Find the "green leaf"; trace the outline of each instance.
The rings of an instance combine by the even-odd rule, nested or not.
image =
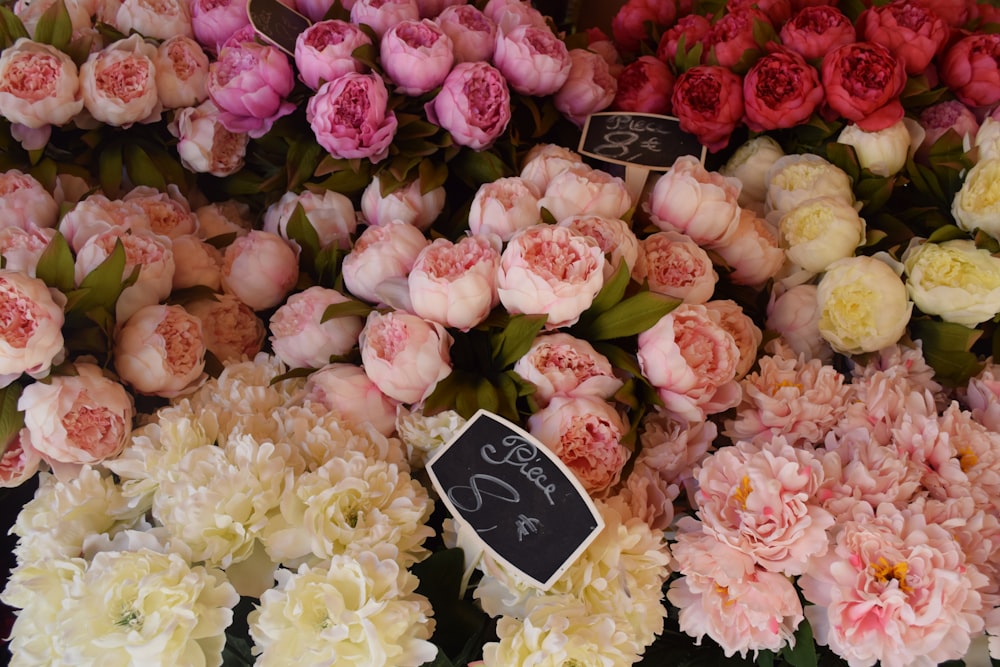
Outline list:
[[[8,43],[3,44],[4,48],[13,44],[13,42],[20,38],[29,38],[30,36],[20,19],[5,5],[0,5],[0,28],[2,28],[5,39]]]
[[[64,50],[69,44],[72,34],[72,22],[65,4],[63,0],[56,0],[41,16],[35,30],[34,41],[51,45],[60,50]]]
[[[793,667],[816,667],[818,663],[815,643],[810,623],[804,618],[795,630],[795,644],[793,648],[786,646],[781,649],[781,657]]]
[[[453,171],[468,185],[476,187],[484,183],[491,182],[507,176],[513,175],[513,171],[497,156],[491,152],[485,151],[480,152],[469,149],[463,149],[455,159],[455,167]]]
[[[317,369],[311,368],[294,368],[276,376],[270,381],[269,385],[272,386],[286,380],[307,377]]]
[[[927,238],[928,242],[939,243],[959,239],[967,239],[969,234],[954,224],[949,224],[938,228]]]
[[[304,139],[291,143],[288,152],[287,171],[287,190],[296,191],[307,181],[312,178],[323,157],[327,153],[314,139]]]
[[[587,340],[607,340],[635,335],[652,327],[663,317],[679,305],[682,301],[652,292],[645,291],[637,294],[619,303],[599,315],[584,330]]]
[[[344,302],[333,304],[326,308],[321,318],[321,322],[325,322],[331,319],[350,316],[356,316],[365,318],[375,309],[371,306],[360,301],[354,300],[349,300]]]
[[[11,442],[24,425],[24,414],[18,410],[17,406],[22,390],[21,385],[15,382],[8,385],[0,390],[0,457],[4,453]]]
[[[316,258],[321,249],[320,240],[318,234],[306,215],[302,204],[297,202],[287,223],[285,232],[288,239],[297,242],[301,249],[300,264],[304,269],[311,271],[314,267]]]
[[[983,330],[971,329],[962,325],[929,319],[915,319],[910,321],[910,331],[913,338],[921,340],[924,357],[935,372],[935,379],[946,385],[953,386],[961,385],[981,370],[982,364],[975,354],[971,352],[972,345],[982,336]]]
[[[448,177],[448,169],[446,164],[442,163],[437,163],[431,160],[424,160],[420,163],[418,172],[421,184],[421,194],[424,195],[434,190],[439,187],[444,186]]]
[[[81,281],[80,287],[67,295],[72,303],[67,303],[66,314],[85,315],[91,311],[102,308],[112,314],[115,310],[115,305],[121,293],[128,284],[130,279],[133,283],[141,267],[136,267],[131,277],[123,278],[126,262],[124,246],[119,239],[110,255]]]
[[[101,151],[98,161],[99,181],[102,190],[110,196],[119,192],[121,188],[123,162],[122,143],[114,141]]]
[[[58,289],[64,293],[73,289],[75,285],[75,271],[73,254],[64,236],[57,232],[39,258],[36,268],[36,276],[50,287]]]
[[[167,184],[163,174],[157,167],[146,150],[134,142],[126,142],[123,155],[125,168],[132,182],[136,185],[145,185],[155,188],[160,191],[166,191]]]
[[[622,261],[610,280],[606,281],[585,314],[597,315],[606,311],[621,301],[630,281],[630,272],[626,262]]]
[[[829,161],[843,170],[850,178],[853,183],[857,183],[861,174],[861,168],[853,147],[849,145],[836,142],[830,142],[826,147],[826,156]]]
[[[895,176],[887,178],[874,176],[867,178],[863,178],[855,184],[855,192],[858,198],[864,202],[863,212],[869,215],[883,207],[892,195],[896,180]]]
[[[498,369],[503,369],[512,365],[527,353],[535,339],[544,327],[547,321],[547,315],[522,315],[512,316],[505,327],[492,335],[493,360]]]

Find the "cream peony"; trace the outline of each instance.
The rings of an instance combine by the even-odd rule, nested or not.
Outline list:
[[[803,201],[780,217],[778,224],[782,244],[789,260],[798,267],[814,273],[822,272],[836,260],[852,256],[857,248],[865,242],[866,223],[858,214],[854,207],[835,197],[823,196]]]
[[[785,155],[780,145],[772,138],[766,135],[761,135],[750,140],[740,146],[719,170],[722,175],[734,178],[741,182],[741,186],[738,202],[741,207],[749,208],[762,215],[767,191],[767,173],[775,161]]]
[[[973,327],[994,317],[1000,310],[1000,260],[985,249],[979,249],[973,240],[958,239],[941,243],[923,243],[911,247],[903,257],[907,292],[918,309],[927,314],[940,316],[943,320]]]
[[[767,194],[765,200],[765,208],[769,215],[773,212],[779,217],[804,201],[820,196],[830,196],[850,205],[855,204],[851,180],[845,172],[820,156],[812,154],[794,154],[782,157],[775,161],[767,172]]]
[[[1000,157],[991,159],[981,160],[966,173],[965,179],[952,204],[952,214],[960,228],[970,232],[980,229],[994,238],[1000,238]]]
[[[904,118],[886,128],[875,131],[865,131],[853,123],[844,128],[838,136],[837,143],[853,146],[861,167],[869,170],[877,176],[888,177],[898,173],[905,164],[911,144],[911,135]]]

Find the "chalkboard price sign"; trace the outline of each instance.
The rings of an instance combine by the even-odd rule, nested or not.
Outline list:
[[[680,128],[678,119],[674,117],[644,113],[612,112],[601,112],[589,116],[584,127],[578,150],[581,154],[607,162],[664,171],[670,168],[678,156],[687,155],[698,157],[704,163],[706,150],[693,135],[683,132]]]
[[[265,39],[289,55],[293,56],[298,35],[311,25],[309,19],[282,4],[277,0],[248,0],[247,10],[251,23],[257,32]]]
[[[495,558],[519,571],[528,582],[547,590],[596,537],[603,527],[603,521],[588,494],[562,462],[529,434],[510,422],[481,409],[428,464],[426,469],[443,502],[457,520],[470,526],[482,541],[484,549]]]

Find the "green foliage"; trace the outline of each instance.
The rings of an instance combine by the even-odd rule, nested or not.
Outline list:
[[[973,346],[983,334],[982,330],[969,328],[959,324],[944,322],[926,318],[913,318],[910,323],[910,332],[913,338],[922,341],[923,354],[927,362],[935,371],[935,379],[947,386],[959,386],[978,373],[983,367],[976,354],[971,351]]]
[[[37,24],[34,36],[34,41],[51,45],[60,50],[67,50],[72,34],[72,23],[67,9],[64,0],[56,0],[42,15]]]
[[[21,385],[15,382],[0,389],[0,455],[1,457],[24,425],[24,414],[18,410],[17,406],[22,390]]]

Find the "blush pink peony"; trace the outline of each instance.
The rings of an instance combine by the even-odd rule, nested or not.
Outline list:
[[[206,349],[222,363],[227,364],[252,359],[261,351],[266,334],[266,330],[263,322],[252,309],[234,296],[227,294],[219,294],[209,299],[200,299],[185,305],[185,309],[200,320],[202,328],[202,336]]]
[[[90,54],[88,58],[80,67],[80,83],[84,106],[93,118],[108,125],[126,127],[138,122],[151,122],[159,119],[162,108],[157,90],[155,61],[157,48],[144,41],[140,35],[134,34],[129,38],[116,41],[99,51]]]
[[[364,190],[361,197],[361,213],[367,225],[383,226],[392,222],[401,222],[413,225],[421,230],[428,230],[443,211],[446,199],[446,192],[444,186],[433,187],[425,190],[423,178],[418,178],[386,194],[382,194],[382,184],[380,178],[373,179]]]
[[[450,349],[453,339],[440,324],[429,322],[417,316],[400,312],[380,313],[374,310],[368,317],[360,336],[361,359],[365,372],[375,385],[387,396],[402,403],[415,404],[424,400],[432,393],[438,382],[451,374]]]
[[[51,46],[35,42],[25,38],[20,38],[0,55],[0,115],[12,122],[31,128],[39,128],[49,125],[63,125],[79,113],[84,105],[77,67],[69,56]]]
[[[629,223],[619,218],[609,218],[598,215],[577,215],[565,218],[559,222],[557,226],[566,227],[579,234],[593,238],[598,244],[607,257],[604,270],[604,277],[607,281],[619,268],[624,263],[630,274],[637,265],[640,251],[639,242]]]
[[[336,158],[364,158],[376,163],[388,156],[389,146],[395,135],[398,123],[394,112],[388,109],[388,93],[381,76],[349,72],[334,80],[324,83],[307,103],[306,116],[318,143]]]
[[[494,235],[505,243],[519,230],[532,226],[542,221],[538,201],[541,194],[533,184],[518,176],[500,178],[480,185],[472,201],[468,215],[469,230],[472,235],[488,237]]]
[[[317,236],[321,248],[335,247],[344,250],[348,249],[357,226],[357,217],[353,203],[347,196],[332,190],[324,190],[320,192],[305,190],[300,193],[287,192],[264,212],[263,230],[273,233],[288,239],[288,224],[297,206],[301,206],[307,219]]]
[[[407,280],[409,297],[413,312],[419,316],[447,327],[467,331],[484,321],[499,301],[497,290],[497,273],[500,262],[500,254],[486,238],[467,236],[454,243],[445,239],[437,239],[423,249],[417,257]]]
[[[740,182],[736,179],[707,171],[697,158],[682,155],[676,159],[671,168],[656,179],[645,206],[653,223],[662,231],[677,231],[685,234],[701,246],[724,245],[735,233],[740,220],[740,210],[738,204]]]
[[[553,103],[560,112],[579,127],[583,126],[588,115],[604,110],[615,98],[618,82],[612,75],[608,64],[605,59],[598,54],[588,50],[579,48],[569,50],[571,66],[569,75],[566,81],[554,94]]]
[[[291,291],[298,280],[298,253],[289,243],[277,235],[260,230],[254,230],[238,238],[226,247],[223,258],[222,281],[223,291],[232,294],[256,311],[271,308],[280,304]]]
[[[441,90],[426,107],[429,119],[449,132],[458,145],[480,150],[491,146],[507,128],[511,115],[510,92],[503,74],[495,67],[485,62],[475,61],[458,63],[445,79]]]
[[[319,286],[313,286],[294,294],[271,315],[269,324],[271,346],[275,355],[291,368],[320,368],[330,363],[331,357],[347,355],[357,343],[363,324],[362,319],[357,316],[336,317],[322,322],[325,311],[328,306],[349,301],[347,297],[335,290]]]
[[[209,63],[209,58],[200,45],[190,36],[176,35],[165,40],[158,47],[154,62],[156,70],[155,81],[160,101],[164,107],[170,109],[196,106],[208,98],[207,86]]]
[[[26,229],[19,227],[5,227],[0,229],[0,254],[4,261],[4,268],[9,271],[21,272],[32,277],[36,277],[36,270],[39,259],[48,247],[57,232],[52,228],[40,228],[30,227]]]
[[[633,204],[625,183],[621,178],[580,163],[552,177],[539,201],[539,205],[549,211],[557,222],[576,215],[595,215],[614,219],[623,217]]]
[[[56,225],[59,213],[59,206],[52,194],[32,175],[16,169],[9,169],[0,174],[0,213],[3,217],[3,227],[17,227],[27,230],[42,228],[50,228]]]
[[[50,289],[40,280],[15,271],[0,270],[0,378],[0,385],[7,387],[23,373],[40,378],[47,375],[53,363],[60,363],[64,353],[64,339],[62,331],[65,299],[60,293]]]
[[[200,320],[178,305],[158,305],[144,306],[130,317],[116,333],[113,350],[114,367],[121,379],[139,393],[171,398],[193,390],[207,377],[204,373],[206,347],[204,342]]]
[[[496,24],[474,5],[468,4],[454,4],[441,11],[434,20],[452,41],[454,57],[457,63],[465,62],[490,61],[495,47],[496,35]]]
[[[711,259],[706,251],[689,237],[677,232],[657,232],[642,239],[633,277],[641,283],[647,282],[651,291],[690,303],[704,303],[712,298],[718,278]]]
[[[346,424],[360,427],[369,424],[385,436],[391,436],[395,430],[397,407],[397,402],[385,395],[368,376],[362,367],[346,363],[334,363],[319,369],[308,376],[304,390],[304,400],[321,406]]]
[[[167,128],[178,139],[177,150],[183,165],[188,169],[197,173],[208,173],[214,176],[222,177],[234,174],[243,167],[247,147],[249,143],[249,135],[244,132],[230,132],[220,120],[218,107],[210,99],[195,107],[187,107],[177,111]]]
[[[301,80],[311,89],[315,91],[325,82],[332,81],[349,72],[365,73],[368,67],[351,55],[358,47],[372,44],[371,38],[356,25],[340,20],[319,20],[297,36],[294,54],[295,65]]]
[[[41,455],[30,445],[30,438],[26,429],[22,428],[7,445],[0,459],[0,488],[9,488],[19,486],[33,477],[39,470],[42,462]]]
[[[371,226],[366,228],[357,239],[352,250],[344,259],[342,273],[345,286],[355,297],[373,303],[382,303],[382,297],[377,293],[380,286],[395,279],[403,279],[407,276],[420,252],[429,242],[417,227],[404,222],[394,221],[381,226]]]
[[[583,396],[608,400],[623,385],[622,380],[615,376],[614,370],[607,358],[595,350],[589,342],[565,333],[558,332],[539,336],[535,339],[526,354],[515,362],[513,370],[523,379],[533,384],[535,388],[533,396],[540,406],[545,407],[556,396],[576,397]]]

